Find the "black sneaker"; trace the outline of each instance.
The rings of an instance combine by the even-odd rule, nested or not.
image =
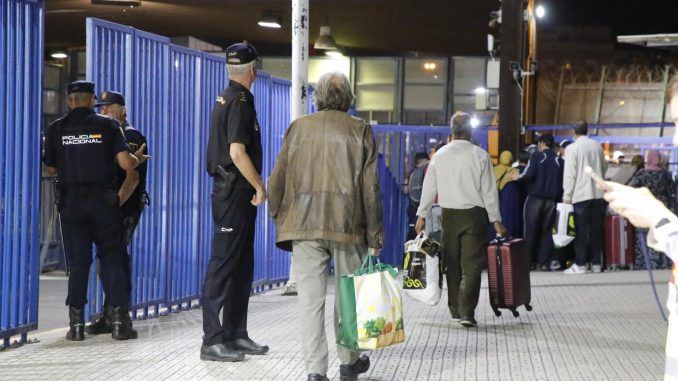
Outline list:
[[[328,380],[330,379],[325,376],[319,374],[313,373],[308,375],[307,381],[330,381]]]
[[[475,317],[466,317],[461,319],[460,324],[465,327],[470,328],[477,327],[477,321],[473,318]]]
[[[350,365],[340,365],[340,381],[355,381],[360,373],[365,373],[369,369],[370,365],[370,361],[368,355],[361,354],[358,359],[354,364]]]

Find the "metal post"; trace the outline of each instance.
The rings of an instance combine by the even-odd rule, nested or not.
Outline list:
[[[560,72],[560,77],[559,79],[557,92],[556,99],[556,105],[554,119],[554,124],[558,125],[559,121],[559,116],[561,104],[561,100],[562,94],[565,69],[561,67]]]
[[[291,122],[299,117],[308,113],[308,47],[309,7],[309,0],[292,0],[292,78],[291,101]]]
[[[514,73],[511,69],[511,62],[519,65],[524,61],[523,46],[525,25],[524,18],[524,0],[502,0],[502,14],[501,35],[502,45],[500,55],[501,68],[500,75],[499,100],[499,152],[507,150],[517,154],[520,144],[520,135],[523,124],[522,117],[522,108],[523,102],[521,77],[515,78]]]
[[[668,89],[669,77],[670,79],[671,65],[665,65],[663,80],[662,92],[661,97],[661,110],[659,122],[660,124],[660,131],[659,136],[663,138],[664,130],[664,122],[666,115],[666,94]]]
[[[603,103],[603,99],[605,83],[607,78],[607,71],[608,67],[603,65],[602,69],[601,76],[599,83],[595,117],[594,119],[596,124],[600,124],[601,120],[601,116]],[[599,132],[598,128],[596,130],[596,136]]]

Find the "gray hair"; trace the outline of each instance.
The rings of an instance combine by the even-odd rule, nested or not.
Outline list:
[[[351,85],[348,79],[343,73],[337,72],[330,72],[321,76],[316,86],[313,96],[315,105],[318,110],[337,110],[346,112],[350,107],[355,97],[353,93]]]
[[[450,122],[452,134],[456,137],[469,136],[472,134],[473,130],[471,123],[471,117],[468,113],[458,112],[451,117],[451,122]]]
[[[252,61],[246,64],[237,65],[227,64],[227,70],[229,74],[229,76],[239,76],[247,74],[249,72],[250,68],[254,68],[256,64],[256,61]]]

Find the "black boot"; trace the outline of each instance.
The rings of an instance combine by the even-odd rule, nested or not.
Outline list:
[[[116,340],[136,339],[138,336],[137,332],[133,329],[132,322],[130,318],[128,309],[125,305],[125,307],[112,307],[112,338]]]
[[[111,320],[112,316],[112,310],[109,306],[105,306],[101,316],[94,322],[85,328],[85,332],[92,335],[105,334],[112,333],[112,325]]]
[[[72,307],[69,307],[69,326],[70,328],[66,336],[67,340],[74,341],[84,341],[84,309],[76,309]]]
[[[356,381],[359,374],[367,372],[370,366],[370,361],[367,355],[362,354],[354,364],[350,365],[340,365],[340,381]]]

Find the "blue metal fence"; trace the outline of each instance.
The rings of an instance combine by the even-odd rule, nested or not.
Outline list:
[[[87,19],[87,79],[96,82],[98,90],[123,90],[128,100],[130,122],[148,137],[150,154],[147,184],[152,204],[144,213],[130,251],[133,265],[133,303],[136,317],[141,318],[157,313],[164,307],[176,310],[189,308],[196,305],[209,257],[212,226],[209,196],[211,185],[204,168],[205,149],[209,133],[210,115],[216,96],[228,85],[225,58],[172,45],[167,38],[136,30],[130,27],[94,19]],[[388,140],[392,147],[386,150],[391,158],[390,163],[382,157],[379,165],[384,199],[387,242],[384,260],[399,265],[407,224],[406,212],[407,200],[401,189],[407,164],[400,155],[411,154],[434,138],[442,141],[447,136],[448,128],[428,128],[423,135],[414,127],[403,129],[379,127],[374,129],[382,139],[382,148]],[[253,88],[264,149],[263,178],[269,177],[281,146],[285,131],[289,125],[290,93],[291,82],[260,72]],[[265,208],[260,208],[257,221],[255,245],[255,267],[253,292],[261,292],[271,286],[285,281],[288,275],[290,256],[275,247],[275,227]],[[91,317],[101,310],[102,296],[95,271],[91,274],[88,312]]]
[[[0,4],[0,126],[0,208],[0,349],[9,345],[10,336],[21,335],[21,341],[26,341],[26,332],[37,327],[39,271],[39,214],[40,146],[41,100],[43,57],[43,29],[44,5],[42,1],[32,0],[3,0]]]

